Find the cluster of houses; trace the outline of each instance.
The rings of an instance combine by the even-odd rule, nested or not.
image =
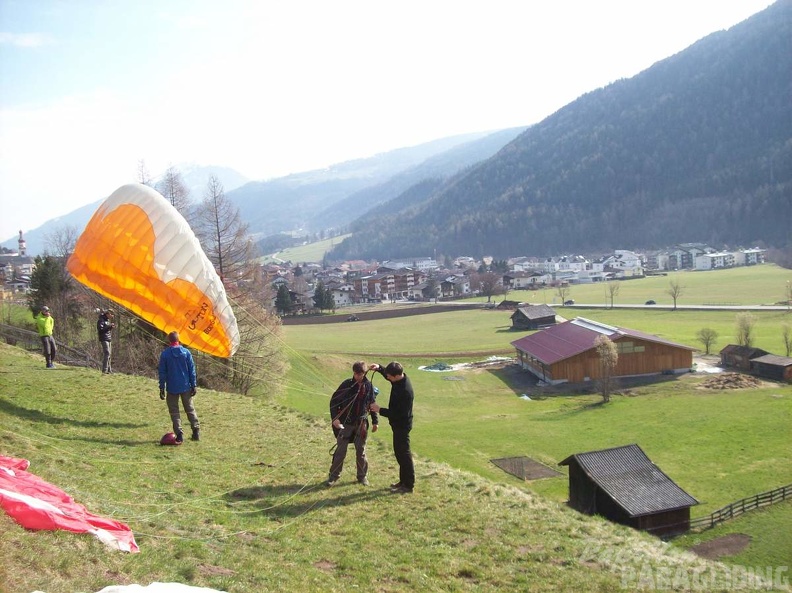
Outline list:
[[[292,282],[292,268],[272,265],[265,269],[276,289],[280,283],[287,283],[294,305],[293,314],[312,309],[310,289],[319,281],[331,292],[337,307],[354,304],[401,300],[423,301],[464,297],[481,292],[481,273],[492,265],[491,257],[478,261],[468,257],[459,257],[445,268],[431,257],[386,261],[380,264],[361,261],[348,261],[331,269],[323,269],[317,264],[306,264],[301,270],[306,280],[301,291]],[[728,253],[720,252],[701,244],[685,244],[663,252],[640,254],[627,250],[618,250],[596,259],[589,259],[581,255],[544,258],[518,257],[505,261],[507,269],[497,272],[495,293],[511,290],[537,290],[542,288],[637,278],[667,270],[691,269],[700,270],[764,263],[764,249],[748,249]]]
[[[261,273],[276,294],[281,284],[286,284],[292,300],[291,313],[302,313],[313,309],[313,292],[319,281],[332,294],[337,308],[351,304],[407,300],[423,301],[464,297],[481,291],[481,273],[489,269],[493,258],[478,260],[468,257],[459,257],[443,267],[431,256],[382,262],[347,261],[331,269],[309,263],[298,266],[269,264],[262,266]],[[580,255],[544,258],[518,257],[506,261],[498,270],[492,295],[509,290],[531,290],[562,285],[591,283],[634,278],[668,270],[705,270],[764,263],[764,250],[756,248],[728,252],[718,251],[702,243],[677,245],[672,249],[641,254],[627,250],[616,250],[610,254],[591,259]],[[23,233],[19,231],[18,252],[0,255],[0,273],[4,294],[28,292],[35,259],[27,255]]]

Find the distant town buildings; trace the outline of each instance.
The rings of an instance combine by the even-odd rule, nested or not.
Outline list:
[[[11,298],[15,294],[28,292],[30,288],[30,279],[35,267],[35,259],[27,255],[26,243],[21,229],[19,232],[18,249],[16,253],[12,253],[0,254],[0,275],[2,278],[2,294],[3,298]]]

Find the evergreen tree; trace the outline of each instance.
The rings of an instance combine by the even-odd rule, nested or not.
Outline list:
[[[31,291],[28,297],[28,305],[33,315],[37,315],[43,305],[49,306],[56,321],[56,341],[71,343],[72,337],[77,335],[81,323],[80,308],[74,294],[75,290],[74,283],[66,270],[61,258],[50,256],[43,257],[37,256],[34,261],[35,268],[32,274],[30,283]]]
[[[275,308],[279,313],[284,314],[291,312],[293,303],[286,284],[280,284],[276,297],[275,304]]]

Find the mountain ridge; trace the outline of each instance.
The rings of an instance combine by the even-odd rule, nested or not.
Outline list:
[[[361,221],[352,226],[355,234],[328,254],[331,259],[421,256],[430,253],[502,257],[591,251],[615,246],[643,249],[688,241],[710,242],[716,245],[761,243],[782,246],[789,241],[789,217],[784,221],[783,213],[792,211],[792,112],[790,106],[792,59],[792,1],[780,0],[764,11],[726,31],[714,33],[630,78],[587,93],[531,127],[495,155],[432,195],[427,201],[394,220],[386,229],[372,229]],[[403,252],[393,254],[392,245],[403,245]]]

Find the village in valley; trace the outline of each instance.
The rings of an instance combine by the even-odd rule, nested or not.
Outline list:
[[[715,270],[763,263],[765,250],[759,248],[743,249],[731,252],[719,251],[703,244],[683,244],[670,249],[643,254],[628,250],[616,250],[611,254],[590,259],[581,255],[542,258],[532,257],[517,257],[500,261],[490,257],[479,260],[467,256],[441,262],[431,257],[407,258],[378,263],[358,260],[343,262],[331,268],[324,268],[320,263],[271,263],[262,265],[261,272],[271,284],[275,295],[283,286],[290,298],[278,302],[273,296],[273,306],[281,315],[296,315],[309,313],[318,309],[332,309],[352,305],[400,301],[437,302],[476,296],[502,295],[513,290],[551,290],[564,298],[570,285],[634,279],[681,270]],[[331,307],[317,307],[316,286],[332,295]],[[568,299],[562,298],[559,305]]]

